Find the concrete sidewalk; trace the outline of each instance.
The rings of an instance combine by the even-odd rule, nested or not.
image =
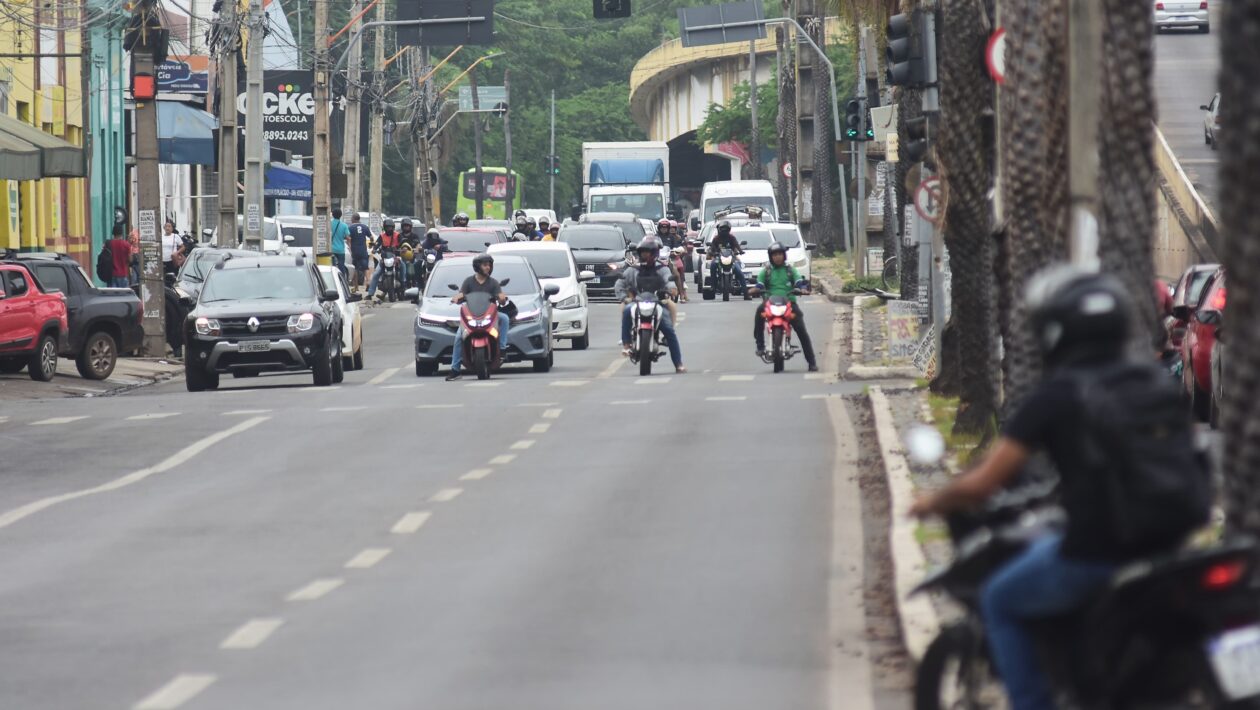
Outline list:
[[[89,380],[80,376],[72,359],[60,358],[57,373],[51,382],[36,382],[24,371],[16,374],[0,375],[0,400],[17,400],[73,397],[104,396],[168,380],[182,372],[182,362],[171,359],[136,358],[120,358],[112,375],[107,380]]]

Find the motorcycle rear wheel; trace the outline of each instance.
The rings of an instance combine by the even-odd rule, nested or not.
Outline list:
[[[978,638],[979,629],[965,622],[945,626],[927,648],[916,672],[914,694],[914,710],[951,710],[955,708],[965,708],[977,710],[1005,710],[1009,704],[994,671],[982,653],[983,639]]]
[[[489,379],[490,375],[489,364],[489,356],[486,348],[477,348],[473,350],[472,357],[473,369],[479,381]]]
[[[653,359],[652,354],[653,350],[652,331],[648,330],[640,330],[639,335],[639,345],[638,350],[640,373],[641,376],[647,376],[651,374],[651,370]]]
[[[784,371],[784,333],[782,329],[776,329],[773,333],[773,356],[774,372],[777,373]]]

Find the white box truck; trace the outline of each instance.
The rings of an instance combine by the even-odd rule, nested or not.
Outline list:
[[[583,144],[583,198],[587,212],[631,212],[640,218],[656,221],[666,216],[670,203],[669,172],[669,146],[664,142],[643,141],[639,142],[588,142]]]

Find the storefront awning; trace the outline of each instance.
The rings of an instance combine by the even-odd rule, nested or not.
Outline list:
[[[299,168],[273,162],[266,166],[266,170],[264,186],[264,196],[278,199],[297,200],[311,200],[313,191],[313,172]]]
[[[0,180],[35,180],[42,177],[41,166],[41,154],[38,147],[4,133],[0,133]]]
[[[202,165],[213,165],[217,163],[214,134],[218,126],[218,118],[206,112],[175,101],[157,101],[159,145],[159,162],[165,164]]]
[[[37,179],[43,177],[86,177],[86,162],[82,148],[8,116],[0,114],[0,135],[10,137],[33,146],[40,151],[40,174],[30,179]]]

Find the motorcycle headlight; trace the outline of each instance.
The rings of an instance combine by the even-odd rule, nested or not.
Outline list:
[[[392,268],[395,261],[393,257],[389,257],[384,260],[384,264],[386,268]]]
[[[431,265],[436,262],[436,255],[431,253],[426,255],[426,261]]]
[[[541,313],[541,309],[534,309],[536,310],[524,311],[520,311],[515,318],[516,322],[530,322],[538,319]]]
[[[787,305],[771,305],[770,310],[771,314],[775,316],[782,316],[786,314],[787,310]]]
[[[221,334],[221,327],[218,319],[210,319],[203,317],[199,317],[195,322],[195,328],[197,333],[201,335],[216,336]]]
[[[289,333],[297,333],[309,331],[313,328],[315,320],[313,314],[309,313],[302,313],[304,314],[290,316],[287,323],[287,329]]]
[[[555,307],[559,309],[569,309],[578,308],[580,305],[580,296],[575,294],[560,301],[555,304]]]

